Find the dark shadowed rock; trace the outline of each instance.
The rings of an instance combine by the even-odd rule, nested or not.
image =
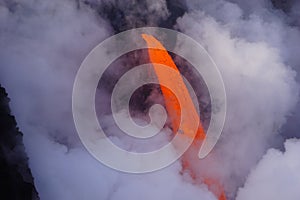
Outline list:
[[[4,88],[0,86],[0,195],[1,193],[0,199],[5,200],[35,200],[39,199],[37,192],[35,188],[32,175],[30,170],[28,166],[28,158],[25,151],[22,139],[22,133],[18,130],[16,122],[14,117],[10,113],[9,104],[9,99],[6,92]]]

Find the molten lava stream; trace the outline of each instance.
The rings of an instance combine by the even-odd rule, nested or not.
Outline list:
[[[149,58],[153,66],[157,77],[159,82],[167,82],[173,81],[169,78],[169,74],[165,74],[157,64],[162,64],[170,67],[177,72],[175,76],[175,81],[171,83],[175,90],[180,92],[179,98],[184,97],[179,101],[183,103],[184,109],[188,110],[188,115],[186,115],[187,119],[182,122],[183,133],[188,137],[192,136],[187,134],[190,121],[196,120],[199,124],[198,130],[195,137],[194,143],[195,145],[195,141],[201,142],[205,137],[205,132],[202,126],[200,121],[200,117],[197,112],[187,88],[179,71],[177,67],[173,61],[171,57],[161,43],[154,37],[146,34],[142,34],[143,39],[147,42]],[[162,93],[165,101],[167,111],[171,121],[173,132],[176,133],[179,127],[181,119],[181,111],[179,103],[174,97],[174,96],[170,90],[166,88],[161,86]],[[219,182],[209,177],[203,177],[204,181],[203,181],[219,200],[226,200],[225,192]],[[183,169],[189,168],[189,160],[184,158],[183,157],[182,165]],[[191,176],[195,178],[195,173],[191,172]]]

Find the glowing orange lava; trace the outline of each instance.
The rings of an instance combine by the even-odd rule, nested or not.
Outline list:
[[[201,140],[205,139],[205,133],[203,128],[200,122],[200,119],[195,108],[191,98],[179,71],[172,59],[161,43],[152,36],[144,34],[141,35],[147,43],[149,47],[153,48],[148,48],[148,52],[150,59],[151,63],[152,63],[159,82],[163,82],[159,80],[164,79],[164,82],[170,82],[169,85],[173,85],[172,90],[179,92],[178,97],[181,98],[180,101],[184,105],[184,109],[189,110],[189,116],[185,116],[189,119],[182,122],[183,132],[185,135],[186,133],[188,137],[193,135],[188,135],[189,123],[191,121],[196,121],[200,124],[195,138]],[[177,100],[170,90],[164,87],[161,87],[165,102],[168,114],[171,119],[173,131],[177,132],[179,126],[181,121],[179,100]],[[162,64],[168,66],[172,68],[177,72],[171,80],[170,74],[165,74],[165,72],[161,71],[157,64]],[[176,83],[171,81],[176,80]],[[160,48],[158,49],[152,49],[154,48]]]
[[[196,120],[199,125],[198,130],[195,137],[195,141],[202,141],[205,137],[205,132],[200,121],[200,117],[197,112],[191,97],[180,73],[177,67],[170,56],[167,51],[161,43],[154,37],[150,35],[146,34],[142,34],[143,39],[147,42],[149,58],[153,66],[157,77],[159,82],[167,82],[169,81],[172,86],[172,90],[176,91],[180,93],[178,97],[182,99],[177,100],[170,90],[164,87],[161,87],[162,92],[165,102],[167,111],[169,116],[171,120],[173,132],[176,133],[179,127],[181,119],[181,109],[179,103],[179,101],[181,102],[185,109],[189,111],[188,116],[185,116],[187,120],[184,120],[181,125],[183,134],[187,136],[192,137],[189,133],[189,123]],[[219,182],[207,177],[204,177],[204,182],[213,193],[217,196],[219,200],[227,200],[222,186],[218,183]],[[172,79],[170,79],[169,74],[165,74],[157,64],[162,64],[170,67],[176,71],[177,73],[173,75]],[[188,160],[183,159],[183,168],[188,168],[189,164]],[[175,82],[171,82],[175,80]]]

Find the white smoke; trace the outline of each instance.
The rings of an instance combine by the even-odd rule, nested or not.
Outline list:
[[[299,199],[300,195],[299,187],[300,183],[300,175],[299,171],[300,167],[300,161],[299,157],[300,151],[300,141],[295,139],[290,139],[285,142],[285,153],[275,149],[270,149],[255,168],[251,172],[243,188],[239,189],[238,194],[236,199],[239,200],[266,199],[279,200],[286,199],[291,200],[295,200]]]
[[[70,106],[73,80],[80,63],[88,52],[94,47],[95,43],[99,43],[108,35],[109,27],[103,20],[97,18],[95,14],[90,10],[86,8],[77,9],[75,2],[69,1],[31,1],[19,1],[15,3],[2,3],[1,11],[1,82],[8,90],[12,99],[11,104],[13,112],[17,117],[18,124],[25,133],[29,125],[36,128],[41,128],[47,130],[48,134],[53,136],[68,143],[73,143],[75,139],[72,126],[71,105]]]
[[[17,120],[18,125],[24,134],[24,141],[29,158],[29,163],[39,195],[43,200],[62,199],[110,199],[114,200],[121,199],[181,199],[185,198],[211,200],[216,199],[205,186],[196,186],[186,180],[179,174],[181,167],[179,162],[159,172],[142,175],[132,175],[118,172],[102,165],[91,156],[80,143],[74,126],[71,111],[71,95],[74,78],[81,62],[91,49],[109,35],[112,31],[108,23],[99,17],[96,12],[88,7],[70,0],[38,1],[17,1],[11,2],[1,1],[1,8],[1,48],[0,52],[1,62],[0,74],[1,82],[8,92],[11,99],[11,109]],[[133,146],[120,138],[111,138],[125,147]],[[152,9],[156,10],[157,5]]]
[[[194,171],[198,172],[199,177],[208,174],[221,179],[229,198],[233,200],[237,188],[243,184],[250,169],[254,166],[269,147],[278,145],[281,141],[280,131],[287,118],[295,107],[298,99],[298,85],[295,80],[296,73],[291,66],[296,68],[299,64],[299,57],[294,54],[294,49],[299,49],[300,33],[296,27],[290,27],[281,19],[279,14],[268,11],[267,7],[262,7],[265,3],[250,6],[243,3],[237,4],[219,0],[209,1],[203,1],[189,1],[190,9],[183,17],[177,20],[177,28],[197,40],[205,47],[220,69],[226,89],[228,108],[224,131],[221,139],[211,157],[203,161],[194,161]],[[214,166],[213,169],[207,166]]]
[[[163,199],[178,200],[186,198],[193,200],[199,199],[208,200],[213,200],[216,198],[209,192],[205,186],[197,187],[179,175],[181,166],[178,161],[171,166],[158,172],[141,175],[134,175],[118,172],[102,165],[96,160],[86,151],[82,148],[75,148],[69,149],[65,146],[50,140],[39,132],[34,132],[26,141],[27,149],[28,153],[31,157],[31,168],[33,172],[37,189],[41,198],[46,200],[59,199],[92,199],[110,199],[114,200],[125,199],[144,199],[148,200],[157,199]]]

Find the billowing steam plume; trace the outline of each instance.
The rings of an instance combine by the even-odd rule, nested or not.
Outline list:
[[[6,89],[11,99],[11,108],[20,129],[24,134],[24,143],[37,190],[41,199],[106,199],[117,200],[121,199],[212,200],[216,198],[201,178],[204,173],[219,178],[228,199],[246,200],[255,199],[278,199],[299,200],[300,166],[299,162],[300,144],[298,139],[286,139],[300,136],[297,122],[300,118],[298,110],[298,80],[300,43],[299,2],[272,1],[214,0],[188,1],[184,3],[177,1],[153,1],[63,0],[40,1],[36,0],[0,0],[0,82]],[[109,36],[124,30],[144,26],[159,26],[176,29],[191,36],[205,47],[218,66],[224,80],[228,106],[227,117],[221,139],[210,156],[200,162],[191,149],[185,156],[191,163],[188,169],[183,168],[180,161],[158,172],[140,175],[124,174],[105,167],[93,158],[84,148],[80,142],[74,127],[71,110],[71,97],[74,78],[81,62],[93,47]],[[136,147],[130,141],[114,135],[110,137],[114,142],[129,148]],[[118,132],[108,115],[102,119],[110,132]],[[148,102],[161,96],[156,90],[152,90],[147,97]],[[123,69],[129,67],[121,61],[114,64]],[[120,75],[117,71],[113,71],[108,75],[113,79]],[[167,138],[160,138],[153,145],[158,146]],[[170,129],[166,128],[162,131],[170,135]],[[280,195],[275,195],[277,190],[281,191]],[[133,63],[134,59],[124,58]],[[97,95],[108,95],[105,92]]]

